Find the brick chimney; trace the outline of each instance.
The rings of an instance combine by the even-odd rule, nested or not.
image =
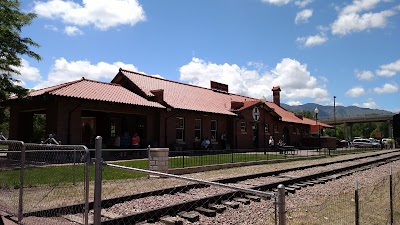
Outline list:
[[[276,105],[280,106],[280,90],[281,92],[280,86],[276,86],[272,88],[273,96],[273,101]]]

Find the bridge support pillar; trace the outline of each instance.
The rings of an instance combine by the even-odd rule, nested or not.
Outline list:
[[[388,137],[393,138],[393,120],[387,120],[388,126]]]
[[[350,140],[351,141],[353,137],[352,130],[352,123],[345,122],[344,125],[344,136],[346,140]]]

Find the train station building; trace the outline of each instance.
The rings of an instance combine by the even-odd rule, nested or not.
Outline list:
[[[304,145],[304,140],[311,136],[315,127],[319,127],[319,131],[330,126],[319,122],[306,118],[283,109],[280,105],[280,87],[273,87],[270,94],[274,97],[272,102],[230,93],[228,85],[211,81],[210,88],[205,88],[160,78],[136,72],[120,69],[116,76],[109,83],[85,79],[86,78],[30,92],[27,98],[19,99],[14,99],[10,111],[10,139],[22,140],[26,142],[31,142],[35,115],[45,115],[46,126],[46,134],[52,134],[63,144],[83,144],[93,148],[95,136],[103,136],[104,148],[130,148],[132,136],[137,133],[141,139],[139,147],[144,148],[149,145],[153,147],[174,147],[179,146],[183,149],[199,149],[202,140],[206,138],[211,141],[211,146],[216,149],[229,148],[239,149],[262,148],[268,146],[268,141],[272,135],[276,144],[280,139],[288,145],[299,146]],[[223,133],[226,139],[221,139]]]

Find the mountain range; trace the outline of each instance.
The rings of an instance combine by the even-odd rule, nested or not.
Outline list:
[[[313,103],[309,103],[301,105],[292,106],[282,103],[281,102],[281,107],[282,107],[287,110],[297,113],[305,112],[310,111],[313,115],[314,113],[315,108],[318,108],[319,113],[318,114],[318,118],[333,118],[334,116],[334,107],[332,106],[326,106]],[[363,108],[355,106],[336,106],[335,108],[336,116],[337,118],[342,117],[350,117],[367,115],[378,114],[393,114],[393,112],[388,111],[384,110],[365,108]]]

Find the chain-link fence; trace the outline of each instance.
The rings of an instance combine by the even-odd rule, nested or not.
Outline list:
[[[282,215],[281,221],[284,225],[284,213],[277,213],[276,207],[281,207],[281,211],[284,212],[284,190],[281,186],[280,196],[274,192],[255,190],[235,185],[222,184],[206,180],[174,175],[145,169],[135,168],[113,163],[106,163],[96,160],[95,172],[96,176],[94,191],[94,208],[89,215],[95,224],[119,224],[135,224],[143,222],[149,222],[159,224],[184,224],[188,223],[201,224],[212,224],[229,223],[230,219],[234,223],[244,223],[247,217],[257,218],[261,224],[277,224],[277,216]],[[96,150],[96,159],[101,159],[101,148]],[[255,212],[256,205],[263,203],[263,207],[258,207],[259,213]],[[101,140],[96,139],[96,146],[101,146]],[[275,203],[279,196],[280,204]],[[257,213],[257,217],[251,216]]]
[[[335,181],[329,181],[337,183],[329,186],[308,187],[308,190],[296,194],[288,197],[287,224],[293,225],[308,224],[314,225],[323,224],[341,225],[346,224],[353,224],[357,225],[362,224],[384,225],[389,224],[400,224],[400,195],[399,191],[400,185],[400,172],[391,175],[391,165],[387,163],[384,168],[380,169],[379,177],[364,178],[361,186],[357,181],[344,177]],[[331,188],[329,191],[323,191],[327,188]],[[371,179],[374,180],[373,183],[369,183]],[[365,176],[365,173],[357,176]]]
[[[22,186],[23,182],[23,173],[21,168],[24,168],[24,160],[19,160],[25,147],[23,142],[19,141],[14,141],[0,140],[0,204],[0,209],[6,212],[15,217],[19,216],[19,220],[23,219],[22,218],[22,208],[23,204],[22,199],[23,190]]]
[[[96,153],[91,155],[96,159],[96,168],[89,173],[90,155],[85,146],[77,146],[46,144],[28,144],[18,141],[0,140],[0,210],[7,212],[22,224],[133,224],[145,222],[157,224],[184,224],[188,223],[199,224],[286,224],[313,224],[400,224],[400,172],[390,176],[381,173],[384,178],[374,185],[358,187],[335,194],[333,189],[320,195],[310,195],[306,192],[289,196],[286,201],[283,186],[279,195],[277,191],[267,191],[253,186],[249,183],[226,184],[185,176],[178,176],[159,171],[167,169],[172,158],[168,156],[168,149],[159,149],[156,155],[150,152],[157,149],[121,150],[103,151],[96,138]],[[130,158],[125,161],[110,161],[104,162],[101,153],[109,159],[120,158]],[[325,186],[315,184],[313,192],[319,193]],[[354,180],[338,179],[342,182],[339,187],[354,182]],[[297,201],[301,202],[300,207],[293,207]],[[89,177],[95,181],[89,186]],[[250,153],[242,152],[240,154],[251,155]],[[285,213],[285,200],[288,207]]]
[[[400,172],[394,175],[390,172],[389,176],[384,177],[378,185],[368,188],[361,188],[356,190],[356,194],[358,195],[358,201],[355,202],[357,206],[356,209],[358,208],[358,218],[356,218],[359,222],[355,224],[400,224],[400,219],[398,215],[400,214],[400,210],[399,205],[400,205],[399,190],[399,181]]]
[[[17,141],[0,141],[2,147],[0,159],[1,164],[0,179],[1,190],[0,199],[0,207],[11,215],[17,217],[16,220],[23,224],[56,224],[60,215],[75,213],[87,214],[89,207],[89,171],[90,159],[89,152],[85,146],[81,146],[25,143]],[[82,216],[81,224],[87,224],[86,216]]]

